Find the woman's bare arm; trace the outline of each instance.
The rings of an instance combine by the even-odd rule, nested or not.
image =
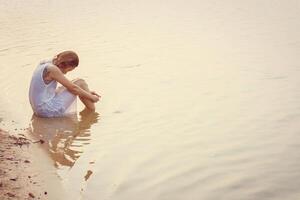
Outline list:
[[[79,96],[80,97],[89,99],[93,102],[97,102],[99,99],[99,97],[88,92],[84,90],[66,78],[59,68],[53,65],[54,66],[49,66],[47,69],[49,73],[50,78],[57,81],[65,87],[72,93]]]

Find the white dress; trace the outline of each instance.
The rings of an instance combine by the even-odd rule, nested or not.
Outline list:
[[[50,83],[46,84],[43,79],[43,73],[47,66],[52,65],[52,60],[48,61],[44,61],[39,64],[33,74],[30,85],[29,93],[29,97],[30,103],[34,113],[38,116],[43,117],[60,117],[76,113],[77,100],[76,96],[70,92],[65,88],[58,93],[56,90],[57,86],[57,82],[53,79]]]

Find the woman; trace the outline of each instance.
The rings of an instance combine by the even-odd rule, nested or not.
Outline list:
[[[79,63],[79,59],[76,53],[72,51],[64,51],[55,56],[54,58],[48,61],[44,61],[39,64],[33,74],[32,79],[30,84],[29,97],[31,106],[34,112],[37,116],[44,117],[59,117],[67,115],[72,112],[71,107],[76,103],[76,99],[77,95],[86,107],[88,109],[94,111],[96,106],[93,104],[99,101],[100,97],[96,92],[90,91],[86,82],[82,79],[77,79],[73,81],[69,80],[63,75],[73,70],[77,67]],[[61,84],[64,87],[57,88],[57,82]]]

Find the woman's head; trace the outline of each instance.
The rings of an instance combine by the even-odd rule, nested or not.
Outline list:
[[[66,71],[64,70],[71,71],[66,69],[73,69],[78,66],[79,62],[79,60],[78,56],[75,52],[71,51],[64,51],[58,54],[54,57],[53,64],[54,64],[60,68],[60,69]]]

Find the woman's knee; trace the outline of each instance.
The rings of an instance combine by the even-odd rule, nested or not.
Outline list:
[[[85,87],[87,87],[87,84],[85,80],[80,78],[76,78],[78,79],[74,79],[72,82],[82,88]]]

